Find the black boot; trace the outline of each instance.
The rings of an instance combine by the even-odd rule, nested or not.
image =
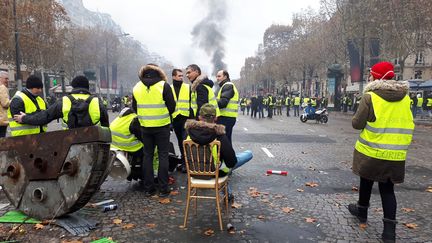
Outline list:
[[[384,243],[394,243],[395,241],[396,235],[395,233],[397,221],[395,220],[394,220],[383,218],[384,228],[382,235],[382,239]]]
[[[366,223],[367,221],[367,214],[368,206],[362,206],[357,203],[355,204],[350,204],[348,205],[348,209],[351,214],[355,216],[359,219],[360,223]]]

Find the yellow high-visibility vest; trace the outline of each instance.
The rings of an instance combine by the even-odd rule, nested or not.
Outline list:
[[[99,100],[97,97],[93,97],[90,103],[89,104],[89,112],[88,110],[93,125],[96,125],[100,123],[100,117]],[[62,96],[62,111],[63,115],[62,120],[62,126],[64,130],[68,129],[68,125],[67,124],[69,117],[69,113],[72,107],[72,103],[68,96],[64,96],[63,98]],[[76,99],[78,99],[85,100],[91,96],[88,94],[70,94]]]
[[[173,84],[171,87],[174,97],[176,101],[176,107],[175,111],[172,115],[173,118],[177,117],[178,114],[182,115],[186,117],[190,117],[190,85],[188,84],[182,83],[179,93],[179,97],[177,97]]]
[[[294,100],[294,104],[295,106],[299,106],[301,101],[301,98],[299,97],[295,97]]]
[[[142,148],[143,146],[142,142],[133,134],[130,132],[129,128],[133,119],[138,116],[134,112],[125,116],[120,116],[113,120],[113,121],[110,125],[111,134],[112,138],[111,147],[124,151],[131,152],[135,152]]]
[[[25,124],[21,124],[13,120],[10,108],[9,106],[8,113],[9,126],[11,130],[11,134],[13,137],[34,134],[39,134],[41,131],[40,126],[36,126]],[[21,99],[24,104],[24,113],[29,114],[37,111],[38,109],[35,103],[24,93],[20,91],[17,91],[11,100],[16,99]],[[44,101],[41,97],[37,96],[35,99],[40,110],[46,110],[46,105]],[[42,131],[45,132],[47,131],[47,125],[42,126]]]
[[[163,97],[163,92],[165,81],[162,80],[157,83],[148,87],[148,89],[140,80],[133,89],[133,95],[137,103],[137,113],[139,122],[141,126],[146,127],[161,127],[170,124],[170,115],[168,109],[165,104]]]
[[[234,96],[230,99],[226,107],[220,109],[220,115],[226,117],[232,117],[236,118],[238,115],[238,108],[239,94],[235,86],[232,82],[227,82],[223,84],[219,91],[218,96],[218,100],[220,100],[223,87],[228,84],[232,85],[233,87],[234,92]]]
[[[378,159],[393,161],[404,161],[406,158],[407,151],[412,139],[412,135],[414,130],[414,126],[413,117],[410,108],[410,100],[408,96],[405,96],[402,100],[395,102],[389,102],[372,92],[368,92],[371,96],[374,111],[376,118],[376,122],[367,122],[366,126],[362,131],[355,145],[355,149],[366,156]]]
[[[423,102],[423,98],[421,97],[416,99],[418,100],[417,104],[417,107],[422,107]]]

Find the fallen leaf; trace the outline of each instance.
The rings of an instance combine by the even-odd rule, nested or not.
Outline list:
[[[361,223],[359,226],[361,230],[365,230],[367,228],[367,224],[365,223]]]
[[[204,234],[207,236],[213,236],[214,234],[214,230],[210,229],[206,229],[208,230],[204,231]]]
[[[40,230],[44,228],[45,226],[39,223],[37,224],[35,224],[34,227],[36,230]]]
[[[248,194],[252,197],[256,197],[260,196],[260,192],[256,191],[253,191]]]
[[[374,212],[381,212],[384,210],[381,208],[374,208]]]
[[[411,208],[402,208],[401,210],[405,212],[414,212],[415,210]]]
[[[242,204],[235,202],[233,203],[232,203],[231,207],[233,208],[240,209],[242,206]]]
[[[169,210],[169,213],[172,214],[176,214],[176,211],[174,210]]]
[[[122,223],[122,220],[120,219],[114,219],[113,222],[114,224],[118,225]]]
[[[123,225],[122,228],[125,229],[131,229],[135,227],[135,225],[131,223],[130,223]]]
[[[426,192],[428,192],[432,193],[432,186],[428,186],[428,189],[427,187]]]
[[[306,222],[311,223],[313,223],[317,221],[317,219],[313,218],[305,218]]]
[[[167,204],[171,202],[172,201],[168,198],[162,198],[164,199],[160,199],[159,202],[159,203],[163,204]]]
[[[155,228],[156,226],[157,225],[153,223],[150,223],[146,224],[146,227],[149,228]]]
[[[358,187],[354,186],[352,186],[352,191],[358,191],[359,190]]]
[[[417,224],[413,223],[404,223],[403,226],[404,224],[407,228],[411,229],[415,229],[419,226]]]
[[[257,218],[262,220],[266,218],[265,217],[264,215],[259,215]]]
[[[282,211],[286,213],[290,213],[295,210],[294,209],[294,208],[287,207],[283,207],[282,210]]]
[[[177,191],[172,191],[171,190],[170,195],[174,196],[179,194],[179,191],[175,190]]]
[[[296,190],[299,192],[304,192],[304,190],[299,188]]]
[[[319,185],[317,183],[313,182],[308,182],[304,185],[310,187],[316,187]]]

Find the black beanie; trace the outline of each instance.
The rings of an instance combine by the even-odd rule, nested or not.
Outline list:
[[[84,76],[77,76],[72,80],[71,85],[74,88],[83,88],[88,90],[89,88],[89,80]]]
[[[43,88],[43,84],[40,78],[34,75],[31,75],[27,78],[26,83],[26,87],[27,89],[38,88]]]

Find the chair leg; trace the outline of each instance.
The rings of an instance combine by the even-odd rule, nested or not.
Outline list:
[[[189,210],[190,200],[191,200],[190,196],[191,192],[191,188],[189,184],[188,186],[187,199],[186,206],[185,215],[183,227],[187,228],[187,223]]]
[[[216,203],[218,215],[219,223],[221,231],[223,231],[223,227],[221,213],[219,197],[219,192],[220,192],[218,188],[217,187],[219,186],[216,186]]]
[[[195,198],[194,203],[195,211],[195,215],[197,215],[197,202],[198,198],[196,197]],[[195,188],[195,196],[199,196],[198,195],[198,188]]]

